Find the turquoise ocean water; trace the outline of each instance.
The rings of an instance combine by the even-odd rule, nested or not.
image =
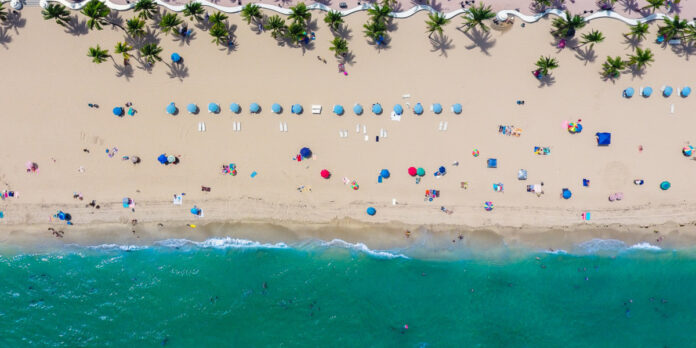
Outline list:
[[[373,251],[362,245],[339,241],[265,245],[249,241],[221,238],[198,243],[174,239],[143,247],[104,245],[96,247],[67,246],[56,249],[28,252],[6,246],[0,253],[0,346],[91,347],[297,347],[302,346],[379,347],[696,347],[696,253],[692,250],[660,250],[649,245],[627,246],[616,240],[593,240],[563,254],[529,250],[499,250],[489,253],[455,252],[428,254],[420,250]]]

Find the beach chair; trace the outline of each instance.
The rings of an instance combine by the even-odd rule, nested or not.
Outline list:
[[[673,45],[677,45],[681,44],[681,39],[672,39],[668,41],[668,44]]]
[[[322,106],[320,105],[312,105],[311,108],[312,114],[320,114],[322,109]]]

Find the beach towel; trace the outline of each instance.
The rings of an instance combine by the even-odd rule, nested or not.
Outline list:
[[[184,196],[176,194],[178,195],[174,195],[173,204],[176,205],[182,205],[183,201],[183,197]]]
[[[394,112],[392,112],[390,116],[391,120],[394,121],[400,121],[401,119],[401,115],[398,115]]]

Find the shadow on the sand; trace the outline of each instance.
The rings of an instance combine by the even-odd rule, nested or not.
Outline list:
[[[346,25],[341,23],[335,31],[336,35],[343,39],[348,40],[352,39],[352,29],[351,29]]]
[[[630,48],[633,52],[640,45],[641,39],[637,37],[632,36],[628,35],[630,36],[624,36],[624,42],[622,43],[626,44],[627,48]]]
[[[646,71],[646,69],[644,68],[637,69],[636,65],[632,65],[628,67],[627,72],[631,74],[632,76],[632,78],[642,78]]]
[[[449,36],[442,34],[436,34],[428,38],[432,46],[431,52],[439,52],[439,55],[446,57],[448,56],[448,50],[454,48],[453,41]]]
[[[175,63],[169,64],[165,63],[169,68],[168,76],[173,79],[178,79],[179,81],[183,81],[183,79],[189,76],[189,74],[188,67],[182,62],[178,62],[180,63]]]
[[[122,29],[124,24],[124,21],[117,11],[111,11],[107,17],[106,18],[110,25],[111,23],[112,30],[115,30]]]
[[[671,45],[671,49],[677,56],[682,57],[683,57],[688,61],[691,55],[693,55],[696,51],[696,47],[694,42],[690,41],[689,42],[675,45]]]
[[[127,81],[134,76],[134,72],[133,68],[130,64],[124,65],[119,65],[114,62],[114,67],[116,71],[116,74],[115,72],[116,77],[124,77]]]
[[[547,87],[553,85],[556,81],[554,76],[552,75],[547,75],[541,78],[537,78],[537,79],[539,82],[539,88]]]
[[[0,27],[0,46],[1,44],[4,48],[8,49],[7,43],[8,45],[11,41],[12,43],[12,38],[8,33],[9,30],[4,28]]]
[[[641,13],[641,9],[639,5],[637,0],[618,0],[619,3],[622,7],[623,12],[624,12],[630,15],[635,12],[640,14]]]
[[[458,30],[462,31],[467,38],[472,41],[473,45],[465,46],[466,50],[470,50],[475,48],[479,48],[482,53],[486,55],[490,56],[489,50],[495,45],[496,40],[492,38],[490,32],[481,30],[474,28],[468,31],[461,30],[461,28]]]
[[[65,32],[71,35],[75,36],[86,35],[89,31],[86,20],[82,20],[76,15],[71,18],[71,20],[65,25]]]
[[[179,43],[179,46],[190,45],[191,40],[195,39],[196,35],[196,32],[192,32],[189,36],[185,36],[181,35],[177,32],[175,32],[173,36],[173,41]]]
[[[355,54],[351,51],[349,51],[342,56],[342,59],[339,59],[339,63],[340,62],[342,61],[344,64],[351,65],[351,66],[355,64]]]
[[[13,29],[15,32],[15,34],[19,34],[19,28],[23,28],[26,24],[26,19],[23,18],[21,12],[14,11],[7,13],[6,20],[2,22],[3,26],[7,29]]]
[[[579,47],[575,49],[575,57],[584,62],[584,65],[587,65],[588,63],[592,63],[596,60],[597,56],[595,51],[594,51],[593,47],[589,46],[585,46],[587,47]]]

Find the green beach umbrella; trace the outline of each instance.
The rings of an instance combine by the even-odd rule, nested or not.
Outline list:
[[[417,175],[422,177],[423,176],[425,175],[425,170],[421,167],[420,166],[417,170]]]

